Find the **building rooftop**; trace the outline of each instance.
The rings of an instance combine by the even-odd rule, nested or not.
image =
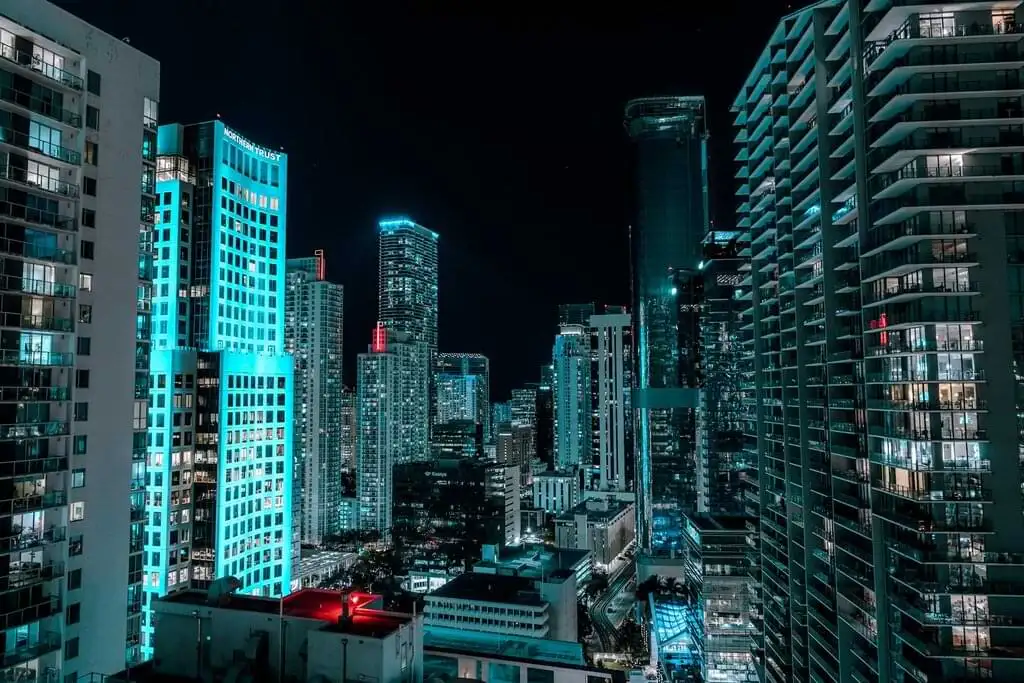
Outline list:
[[[534,475],[535,477],[556,478],[572,478],[576,477],[576,474],[571,472],[563,472],[557,471],[545,470]]]
[[[305,549],[301,551],[301,557],[299,571],[299,576],[306,576],[332,569],[339,565],[350,565],[356,561],[357,555],[353,553],[334,551]]]
[[[536,662],[547,663],[569,668],[586,669],[582,647],[579,643],[494,633],[469,631],[445,627],[427,626],[424,630],[424,649],[444,652],[482,655],[531,663]]]
[[[746,526],[747,518],[740,516],[735,517],[723,516],[695,515],[687,515],[686,519],[693,524],[698,531],[705,532],[742,532],[746,533]]]
[[[576,515],[585,514],[590,522],[608,522],[633,506],[632,502],[613,499],[604,499],[599,503],[592,501],[583,501],[569,511],[558,516],[557,521],[574,521]]]
[[[523,544],[521,545],[502,548],[498,554],[491,559],[486,559],[474,565],[474,572],[510,574],[535,578],[553,574],[559,570],[574,570],[592,554],[589,550],[582,550],[550,547],[542,544]]]
[[[381,604],[380,596],[365,593],[315,589],[304,589],[291,594],[282,600],[234,594],[222,609],[240,610],[268,614],[282,614],[288,617],[325,621],[329,630],[375,638],[381,638],[412,622],[414,616],[375,609]],[[174,604],[216,607],[208,604],[206,591],[183,591],[163,597],[159,601]],[[342,625],[343,600],[349,600],[350,618]]]
[[[473,572],[460,575],[428,595],[428,599],[434,597],[496,603],[506,603],[539,606],[546,604],[541,598],[534,586],[533,580],[518,576]]]

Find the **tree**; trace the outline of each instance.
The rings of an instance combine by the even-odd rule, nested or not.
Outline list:
[[[582,600],[577,599],[577,618],[578,640],[580,643],[585,645],[587,639],[593,635],[594,631],[594,625],[587,607]]]
[[[660,578],[656,575],[652,575],[638,585],[635,592],[637,601],[641,601],[646,603],[649,596],[658,592],[660,584]]]

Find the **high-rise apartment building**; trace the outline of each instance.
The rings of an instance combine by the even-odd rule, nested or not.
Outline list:
[[[406,218],[380,220],[379,232],[378,320],[388,330],[408,334],[413,341],[426,343],[432,353],[437,351],[438,307],[438,234]]]
[[[631,231],[633,263],[633,322],[636,335],[637,367],[636,391],[633,397],[638,419],[636,473],[638,546],[649,555],[669,555],[681,551],[682,514],[696,506],[696,412],[702,379],[699,318],[701,297],[699,269],[702,241],[708,230],[707,136],[704,97],[654,97],[629,101],[625,111],[626,127],[633,143],[636,215]]]
[[[511,414],[511,401],[503,401],[501,402],[493,402],[491,405],[491,418],[490,422],[491,428],[488,435],[489,443],[496,443],[498,425],[505,423],[510,423],[512,419]]]
[[[434,392],[434,409],[433,424],[442,424],[446,422],[461,420],[472,420],[481,424],[485,434],[490,434],[491,422],[489,375],[489,359],[481,354],[469,353],[440,353],[435,355],[433,372]]]
[[[577,325],[585,327],[589,326],[591,317],[597,313],[597,307],[592,301],[591,303],[575,304],[560,304],[558,307],[558,323],[559,327],[566,325]]]
[[[43,0],[0,6],[0,293],[4,300],[0,341],[0,414],[0,485],[6,502],[0,511],[0,581],[3,587],[2,673],[6,679],[54,681],[88,672],[110,673],[140,659],[144,471],[146,434],[156,133],[160,70],[158,62]]]
[[[430,390],[430,350],[425,342],[415,340],[411,334],[386,330],[388,352],[396,358],[398,370],[399,395],[398,412],[398,446],[396,463],[428,459],[430,455],[430,430],[428,409]]]
[[[207,587],[218,577],[237,576],[245,593],[268,596],[285,595],[290,589],[292,542],[292,359],[284,353],[287,156],[258,145],[218,120],[186,126],[174,124],[160,126],[157,144],[156,211],[152,342],[150,428],[146,475],[147,516],[145,589],[149,603],[167,592]],[[145,624],[144,637],[150,638],[153,624]]]
[[[593,386],[595,443],[598,469],[598,480],[592,487],[604,492],[623,492],[632,490],[631,469],[627,467],[627,459],[631,459],[632,429],[631,383],[632,379],[631,316],[621,311],[591,316],[588,322],[592,338],[591,345],[593,359],[592,376]]]
[[[360,530],[378,532],[382,538],[388,538],[392,526],[393,476],[394,465],[399,461],[400,444],[401,406],[400,358],[389,349],[388,331],[379,324],[373,331],[371,344],[367,352],[357,356],[356,401],[356,496],[358,500],[358,524]]]
[[[587,329],[579,325],[566,325],[561,327],[553,348],[554,442],[555,467],[560,470],[589,469],[592,463],[591,361],[590,354],[590,341]]]
[[[941,4],[838,1],[818,3],[781,19],[735,101],[739,227],[750,244],[751,264],[739,296],[747,303],[750,352],[748,448],[760,467],[751,492],[760,514],[759,550],[752,555],[763,592],[763,674],[766,681],[996,681],[1024,679],[1022,608],[1024,501],[1021,494],[1021,378],[1024,374],[1024,266],[1020,255],[1024,221],[1024,115],[1019,88],[1023,17],[1020,1]]]
[[[326,259],[321,250],[315,256],[288,260],[286,264],[285,301],[285,351],[293,357],[295,390],[294,407],[294,523],[298,531],[296,542],[317,545],[327,536],[338,532],[340,499],[343,495],[341,476],[343,457],[343,401],[342,364],[343,338],[343,286],[326,280]]]
[[[340,407],[341,429],[341,468],[350,470],[355,467],[355,456],[357,425],[355,419],[355,391],[349,387],[343,387]]]

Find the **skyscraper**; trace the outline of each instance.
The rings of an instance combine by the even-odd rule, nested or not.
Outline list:
[[[627,458],[631,456],[632,436],[631,375],[632,359],[631,336],[631,317],[627,312],[592,315],[588,322],[592,338],[594,406],[598,472],[598,480],[593,488],[603,491],[625,492],[633,489],[627,468]]]
[[[400,362],[398,356],[390,352],[387,330],[379,324],[373,331],[372,342],[367,352],[357,356],[356,401],[356,491],[358,502],[359,530],[379,532],[386,540],[392,527],[393,473],[395,464],[399,461],[401,410]]]
[[[434,362],[435,410],[434,425],[456,420],[473,420],[482,425],[485,434],[489,434],[491,421],[489,377],[489,360],[484,355],[472,353],[441,353],[436,355]]]
[[[293,358],[296,395],[294,400],[295,460],[295,491],[293,506],[298,513],[295,524],[299,531],[297,541],[318,546],[326,536],[338,533],[340,499],[343,495],[341,477],[342,464],[343,398],[342,368],[343,332],[343,286],[326,280],[326,260],[321,250],[315,256],[288,260],[285,287],[285,349]]]
[[[378,322],[387,331],[389,348],[400,358],[402,424],[398,462],[429,458],[429,440],[432,358],[437,349],[438,297],[438,234],[406,218],[396,218],[379,221]]]
[[[388,330],[409,335],[413,341],[426,343],[432,354],[437,349],[438,307],[438,234],[406,218],[396,218],[379,221],[378,321]]]
[[[284,354],[287,155],[259,146],[218,120],[186,126],[174,124],[160,126],[157,147],[157,227],[155,237],[153,349],[150,366],[151,406],[146,495],[148,522],[145,549],[145,588],[150,602],[166,592],[207,587],[218,577],[237,576],[243,593],[275,597],[290,591],[292,540],[293,410],[292,359]]]
[[[355,419],[355,392],[349,387],[343,387],[341,399],[341,459],[343,468],[352,469],[355,465],[355,452],[357,427]]]
[[[161,68],[156,61],[43,0],[2,4],[0,13],[0,111],[3,146],[0,155],[0,243],[4,308],[0,352],[0,414],[0,468],[4,505],[0,513],[0,584],[3,588],[4,626],[0,631],[4,676],[59,683],[62,674],[111,673],[139,658],[142,585],[143,496],[147,409],[156,123]],[[104,149],[102,166],[95,151]]]
[[[737,223],[750,247],[752,262],[741,287],[751,359],[747,448],[760,467],[749,494],[761,516],[752,559],[763,590],[763,672],[765,681],[1024,681],[1021,618],[1024,522],[1021,488],[1021,442],[1024,274],[1021,255],[1024,112],[1018,92],[1022,3],[939,4],[838,1],[818,3],[781,19],[734,101],[737,149]]]
[[[553,348],[554,442],[555,467],[560,470],[589,469],[592,465],[592,436],[590,339],[585,327],[577,325],[566,325],[561,327]]]
[[[696,506],[696,412],[701,381],[699,317],[702,285],[698,271],[702,242],[708,227],[707,140],[704,97],[654,97],[629,101],[625,111],[626,126],[633,143],[635,162],[635,222],[631,229],[634,290],[633,322],[636,331],[637,367],[635,402],[637,410],[637,538],[641,549],[650,555],[675,554],[681,550],[682,513]]]
[[[597,313],[597,309],[595,304],[592,302],[581,304],[560,304],[558,308],[558,324],[560,327],[566,325],[577,325],[585,327],[589,326],[591,317]]]
[[[497,425],[511,422],[511,401],[502,401],[491,403],[491,419],[490,421],[491,429],[488,435],[489,443],[496,443],[497,435]]]

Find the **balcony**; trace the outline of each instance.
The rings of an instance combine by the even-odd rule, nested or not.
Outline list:
[[[928,296],[939,296],[970,295],[979,293],[978,283],[952,281],[954,282],[906,284],[887,288],[881,291],[872,291],[865,295],[864,300],[865,307],[906,302],[918,298]]]
[[[63,607],[60,597],[56,595],[41,595],[26,591],[22,591],[13,594],[9,600],[0,600],[0,628],[9,629],[35,622],[62,613]]]
[[[8,650],[0,656],[0,669],[11,668],[51,653],[60,651],[62,644],[61,634],[57,632],[42,631],[32,637],[17,641],[13,649]],[[19,677],[17,681],[21,682],[23,679]]]
[[[7,576],[0,576],[0,593],[20,588],[24,588],[57,579],[62,578],[65,573],[64,562],[53,562],[42,564],[34,562],[11,562]]]
[[[47,140],[7,127],[0,127],[0,142],[22,150],[34,153],[71,165],[77,166],[81,164],[81,153]]]
[[[67,504],[66,493],[62,491],[53,491],[38,494],[26,495],[5,500],[0,500],[0,515],[7,515],[38,511],[58,507],[62,507]]]
[[[56,402],[67,402],[70,398],[70,391],[68,387],[56,386],[35,386],[7,385],[0,387],[0,402],[29,402],[33,403]],[[16,364],[18,368],[23,364]],[[68,365],[72,364],[69,360]]]
[[[18,533],[7,537],[0,538],[0,554],[6,554],[17,553],[43,547],[50,544],[66,541],[66,529],[62,527],[51,527],[41,534],[32,529],[22,530]]]
[[[39,114],[57,122],[76,128],[81,128],[82,124],[81,116],[76,112],[53,105],[52,101],[6,86],[0,86],[0,100],[13,104],[35,114]]]
[[[0,312],[0,327],[30,330],[40,330],[69,333],[74,330],[74,320],[69,317],[23,314],[8,312]]]
[[[926,47],[945,46],[964,38],[979,38],[997,41],[1018,40],[1022,27],[1015,24],[992,24],[976,23],[955,25],[945,32],[923,31],[919,22],[908,20],[885,37],[879,40],[871,40],[876,35],[874,30],[865,40],[864,59],[867,73],[871,73],[893,67],[895,61],[901,58],[916,47]],[[875,30],[887,30],[884,21]],[[906,7],[899,11],[906,11]]]
[[[0,57],[30,73],[38,74],[63,87],[76,91],[82,91],[84,83],[81,77],[71,72],[52,64],[47,63],[35,55],[18,50],[14,45],[0,42]]]
[[[0,219],[8,219],[32,227],[38,226],[63,231],[73,232],[77,230],[77,224],[74,217],[61,215],[7,200],[0,200]],[[6,245],[9,240],[0,237],[0,245]],[[74,258],[68,263],[75,263]]]
[[[0,167],[0,179],[31,190],[38,190],[67,199],[75,199],[79,197],[79,189],[78,185],[47,176],[43,176],[37,173],[30,173],[27,168],[21,168],[13,166],[8,162],[5,166]]]

